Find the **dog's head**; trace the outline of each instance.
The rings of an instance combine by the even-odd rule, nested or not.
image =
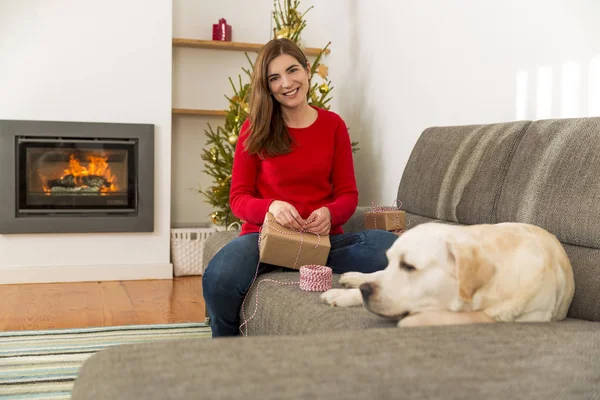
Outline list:
[[[493,277],[495,268],[487,262],[478,245],[469,235],[462,234],[458,227],[434,223],[426,223],[411,229],[401,235],[387,252],[388,265],[375,281],[360,285],[365,307],[376,314],[393,318],[399,318],[409,313],[438,310],[447,310],[458,311],[465,303],[471,301],[474,293]]]

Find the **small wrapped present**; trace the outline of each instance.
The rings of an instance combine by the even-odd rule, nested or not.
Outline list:
[[[308,232],[299,232],[295,230],[289,229],[277,223],[275,219],[271,213],[267,213],[261,230],[260,237],[259,258],[261,262],[294,269],[300,269],[301,266],[308,265],[325,265],[329,254],[330,248],[329,236],[321,236]]]
[[[380,209],[371,211],[365,213],[365,221],[364,225],[366,229],[375,229],[391,231],[397,231],[405,229],[406,222],[405,217],[405,212],[397,209],[387,209],[383,210]]]

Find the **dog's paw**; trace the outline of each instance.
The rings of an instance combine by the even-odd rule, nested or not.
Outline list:
[[[362,296],[359,289],[330,289],[322,294],[320,297],[322,301],[333,306],[343,307],[347,307],[358,306],[362,305]]]
[[[513,322],[522,314],[522,309],[504,304],[499,305],[490,307],[485,310],[485,313],[494,320],[498,322]]]
[[[367,281],[368,274],[357,272],[348,272],[341,275],[339,282],[343,286],[351,288],[356,288]]]
[[[515,313],[510,310],[490,310],[489,314],[491,318],[498,322],[514,322],[516,318],[516,317]]]

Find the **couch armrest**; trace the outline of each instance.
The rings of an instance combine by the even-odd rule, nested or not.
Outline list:
[[[343,226],[344,232],[346,233],[357,232],[365,230],[364,223],[364,216],[365,212],[371,211],[373,207],[367,206],[359,206],[356,210],[352,216]]]
[[[203,271],[205,270],[209,262],[214,256],[217,252],[233,239],[239,236],[240,231],[238,229],[233,231],[222,231],[216,232],[207,237],[204,244],[203,256],[202,257]]]

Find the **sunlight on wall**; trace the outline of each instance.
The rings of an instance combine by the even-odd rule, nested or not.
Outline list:
[[[528,97],[527,99],[528,83],[528,73],[525,71],[518,71],[516,78],[516,120],[523,120],[527,119],[527,105]]]
[[[555,117],[568,118],[600,116],[600,54],[590,60],[587,77],[585,75],[585,62],[568,61],[563,64],[560,70],[559,82],[553,82],[553,72],[552,67],[546,66],[538,68],[536,76],[530,79],[529,74],[526,70],[519,70],[516,75],[515,84],[515,110],[516,120],[537,119],[546,119]],[[534,78],[536,83],[535,104],[530,106],[536,111],[535,118],[528,109],[529,101],[528,96],[533,89],[529,87]],[[559,85],[558,100],[558,110],[552,110],[553,100],[553,84]],[[587,110],[585,110],[585,97],[587,92]]]
[[[537,88],[536,103],[537,107],[536,112],[536,119],[546,119],[551,118],[552,108],[552,92],[553,88],[552,75],[553,75],[551,67],[539,67],[537,75]]]
[[[588,116],[600,116],[600,55],[592,59],[590,63],[588,80],[589,84],[588,101]]]
[[[563,64],[561,72],[560,89],[560,117],[562,118],[579,117],[580,78],[580,66],[576,62],[570,61]]]

